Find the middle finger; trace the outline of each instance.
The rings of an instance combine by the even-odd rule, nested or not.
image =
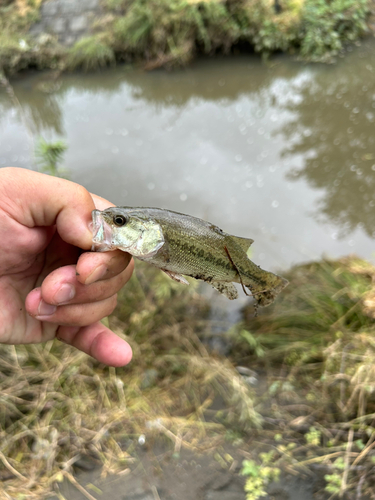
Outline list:
[[[90,284],[83,284],[79,281],[79,276],[76,275],[76,267],[73,265],[64,267],[57,269],[48,275],[44,280],[41,287],[41,296],[46,303],[54,305],[71,304],[78,304],[101,301],[117,293],[127,282],[130,278],[134,267],[133,260],[122,272],[106,279],[103,279]]]

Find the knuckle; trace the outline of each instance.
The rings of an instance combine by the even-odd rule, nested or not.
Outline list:
[[[76,195],[81,199],[86,202],[92,202],[92,199],[90,194],[87,189],[82,186],[78,184],[76,184]]]
[[[117,294],[114,295],[108,299],[108,313],[105,315],[108,315],[112,313],[116,307],[117,305]]]

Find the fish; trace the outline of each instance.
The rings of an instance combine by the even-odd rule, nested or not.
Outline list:
[[[230,300],[238,299],[238,291],[233,283],[239,283],[246,295],[252,295],[258,305],[265,307],[271,304],[288,283],[286,279],[271,272],[265,271],[249,259],[247,252],[253,241],[252,239],[230,235],[215,225],[199,218],[165,209],[140,207],[112,207],[102,211],[93,209],[92,214],[93,251],[109,251],[117,249],[127,252],[137,259],[150,263],[160,269],[175,281],[185,284],[190,284],[184,276],[188,276],[208,283]]]

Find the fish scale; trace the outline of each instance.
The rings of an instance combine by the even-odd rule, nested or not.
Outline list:
[[[245,293],[249,290],[259,305],[266,306],[273,302],[276,296],[288,283],[285,279],[273,273],[263,270],[249,259],[246,252],[254,240],[230,235],[213,224],[198,218],[172,211],[156,208],[113,207],[102,211],[94,210],[92,214],[93,220],[93,250],[104,251],[119,249],[128,253],[159,268],[177,281],[188,284],[183,275],[208,282],[221,293],[231,299],[238,298],[238,293],[233,283],[240,283]]]

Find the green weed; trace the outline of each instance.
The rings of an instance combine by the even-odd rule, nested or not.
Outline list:
[[[71,70],[78,69],[82,69],[85,71],[97,70],[115,63],[115,55],[113,49],[97,36],[90,36],[81,39],[72,47],[68,51],[66,62],[66,67]]]
[[[163,65],[185,64],[198,52],[211,53],[218,49],[227,50],[241,37],[241,31],[236,19],[232,16],[228,5],[214,1],[194,3],[184,0],[163,0],[159,2],[149,2],[145,0],[137,0],[132,3],[123,16],[115,20],[113,44],[116,51],[120,56],[127,57],[131,56],[153,61],[154,66]]]
[[[60,167],[59,164],[62,162],[64,154],[67,148],[66,143],[62,141],[58,141],[51,143],[47,142],[42,138],[40,138],[37,144],[35,151],[36,162],[37,162],[40,171],[47,174],[59,177],[68,177],[68,171]]]
[[[253,460],[244,460],[242,464],[241,475],[246,476],[245,490],[246,494],[246,500],[258,500],[259,498],[267,496],[267,487],[270,482],[279,480],[280,472],[281,472],[280,468],[274,466],[275,453],[271,450],[270,452],[260,454],[261,464],[259,465]]]
[[[334,0],[330,2],[323,0],[305,0],[302,16],[301,47],[301,55],[307,58],[317,60],[327,59],[327,57],[337,54],[343,47],[344,43],[353,41],[364,35],[367,31],[366,18],[369,12],[369,2],[366,0]]]

